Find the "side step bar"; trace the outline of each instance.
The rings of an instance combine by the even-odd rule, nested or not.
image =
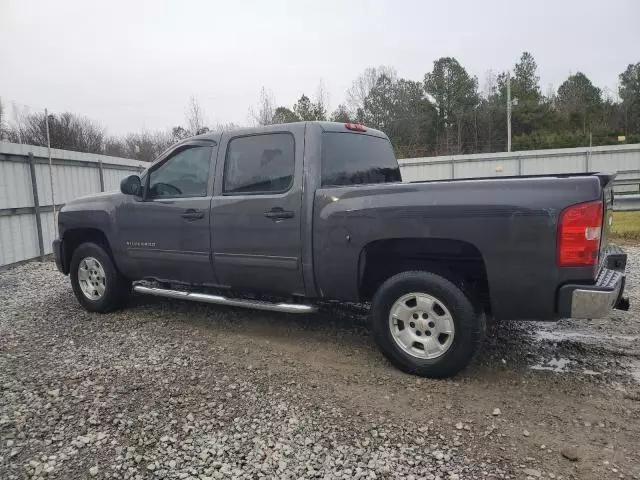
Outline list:
[[[253,300],[233,299],[218,295],[198,293],[152,287],[148,287],[141,285],[134,285],[133,290],[138,293],[147,294],[156,296],[215,304],[264,310],[288,313],[311,313],[316,312],[317,307],[312,305],[279,303],[272,303],[261,301]]]

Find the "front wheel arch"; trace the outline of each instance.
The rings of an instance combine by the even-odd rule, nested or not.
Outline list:
[[[119,272],[111,255],[103,246],[92,242],[82,242],[74,251],[70,263],[70,277],[73,290],[80,304],[89,311],[102,313],[112,311],[124,306],[131,290],[131,282]],[[103,292],[98,298],[92,298],[85,293],[86,289],[83,286],[83,280],[80,276],[81,265],[86,265],[86,259],[97,259],[104,276],[104,287]]]
[[[65,231],[62,237],[64,248],[64,254],[67,264],[67,269],[70,269],[70,263],[75,251],[81,244],[89,242],[94,243],[105,249],[113,260],[113,254],[110,243],[106,235],[102,230],[95,228],[73,228]]]

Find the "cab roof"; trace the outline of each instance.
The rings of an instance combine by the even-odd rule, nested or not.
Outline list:
[[[302,123],[308,125],[316,125],[320,127],[323,132],[357,133],[384,138],[388,137],[382,131],[365,126],[351,123],[347,123],[323,121],[308,121],[306,122],[301,122],[265,125],[261,126],[249,127],[232,130],[220,131],[213,133],[207,133],[188,138],[190,140],[197,139],[218,141],[221,134],[231,132],[240,135],[254,134],[264,132],[286,131],[293,126],[298,126]],[[364,130],[355,130],[348,126],[364,128]]]

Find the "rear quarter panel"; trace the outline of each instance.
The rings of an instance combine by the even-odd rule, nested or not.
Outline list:
[[[358,301],[358,263],[361,251],[371,241],[396,238],[434,238],[464,241],[473,245],[480,251],[486,267],[493,314],[497,319],[555,319],[557,286],[568,281],[587,281],[595,277],[595,267],[559,268],[556,264],[556,235],[558,214],[566,207],[573,204],[601,198],[602,190],[597,176],[559,177],[491,179],[320,188],[315,193],[313,234],[315,279],[321,296],[349,301]]]

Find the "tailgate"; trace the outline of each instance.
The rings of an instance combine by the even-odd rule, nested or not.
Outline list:
[[[601,177],[601,183],[603,191],[603,222],[601,234],[601,241],[599,253],[599,264],[598,273],[601,273],[603,268],[625,272],[627,256],[620,248],[615,245],[610,243],[609,241],[613,219],[613,204],[614,198],[613,185],[612,181],[615,175],[607,175],[605,182]]]
[[[607,181],[603,182],[601,177],[601,181],[603,192],[603,222],[601,236],[600,254],[598,258],[604,259],[606,250],[609,243],[610,232],[613,219],[612,215],[613,213],[613,181],[614,175],[607,175]]]

